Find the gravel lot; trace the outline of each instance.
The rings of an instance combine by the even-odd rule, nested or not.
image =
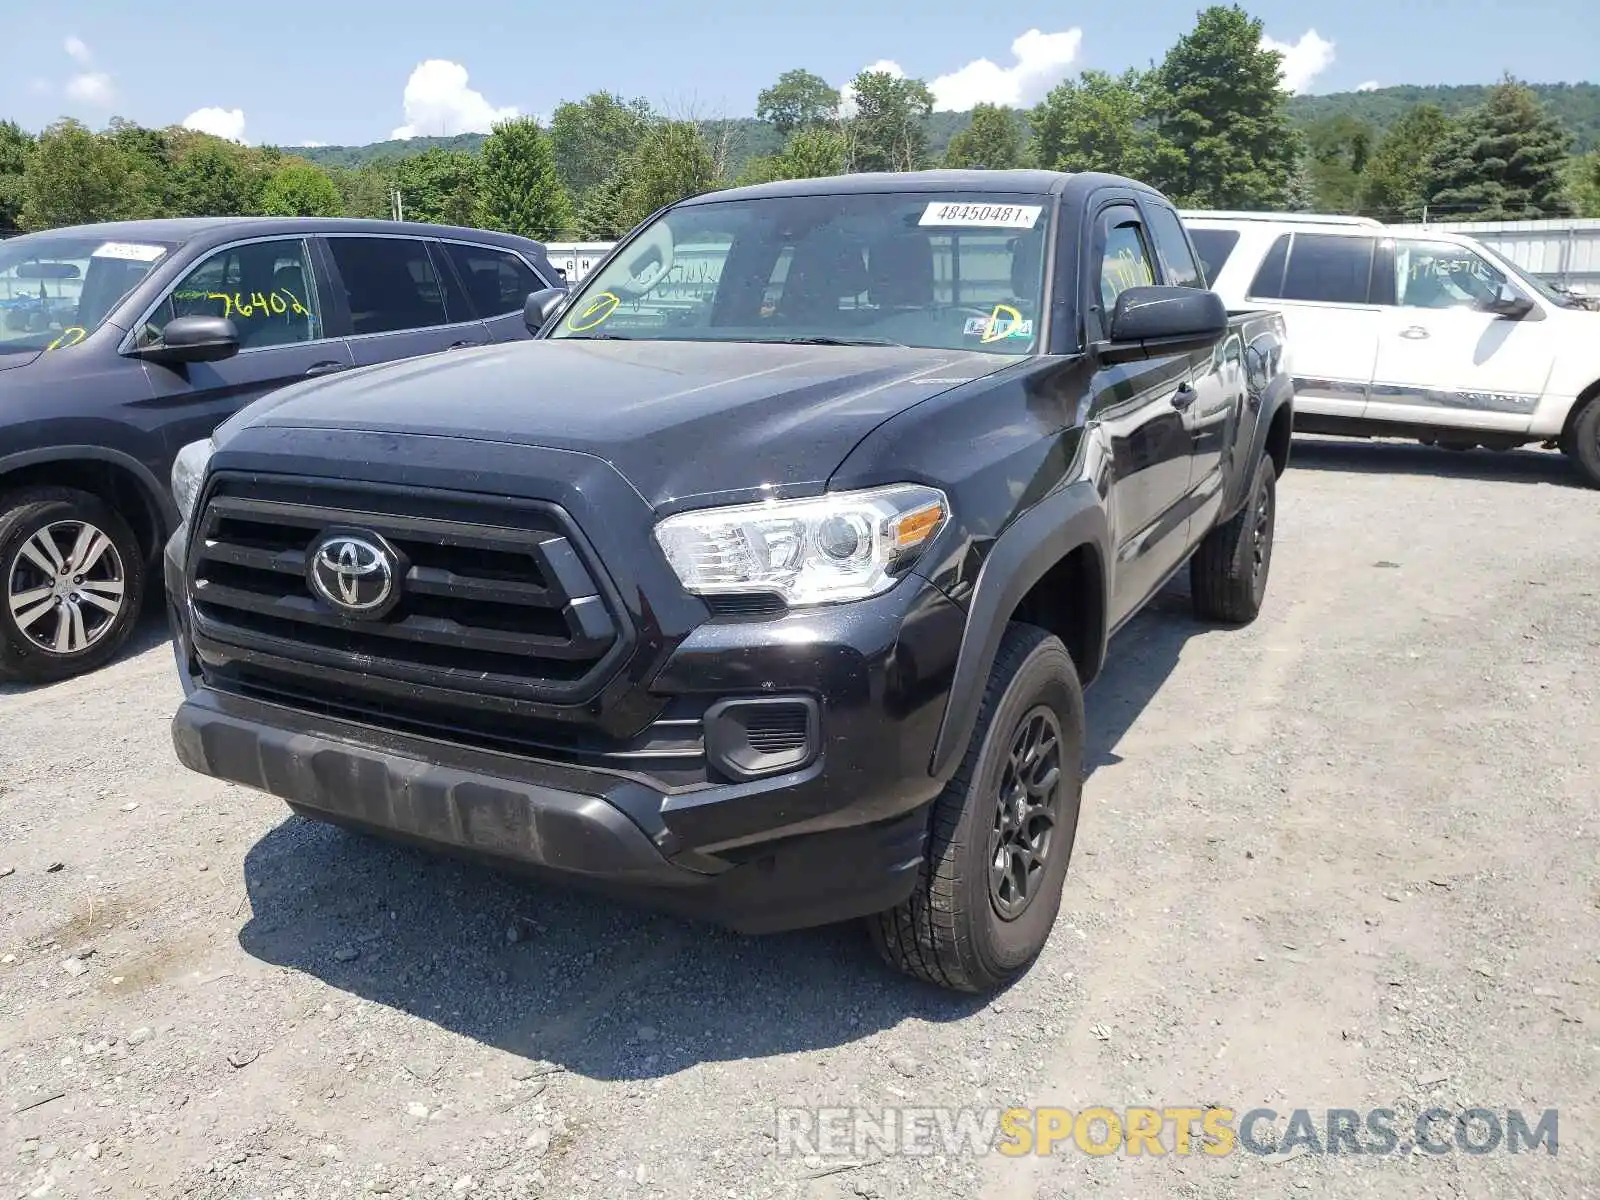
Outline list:
[[[1550,453],[1452,455],[1413,447],[1300,440],[1281,494],[1279,541],[1267,611],[1243,632],[1199,627],[1174,592],[1115,641],[1109,671],[1088,695],[1092,773],[1064,909],[1047,952],[1023,982],[989,1004],[932,991],[888,973],[852,927],[749,940],[504,878],[293,819],[277,801],[186,773],[174,761],[167,724],[180,695],[159,623],[116,665],[84,680],[0,694],[0,1110],[0,1196],[322,1196],[897,1197],[1580,1196],[1600,1194],[1600,819],[1600,502]],[[775,1105],[1023,1104],[1307,1108],[1560,1108],[1559,1154],[1230,1157],[896,1156],[854,1167],[777,1153]]]

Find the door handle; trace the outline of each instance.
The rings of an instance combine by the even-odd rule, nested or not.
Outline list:
[[[480,344],[467,340],[461,340],[450,344],[446,349],[451,350],[470,347]]]
[[[1411,340],[1420,340],[1430,337],[1430,333],[1426,328],[1414,325],[1400,331],[1399,336]]]
[[[1187,410],[1195,401],[1197,397],[1196,391],[1188,382],[1184,382],[1178,387],[1171,400],[1172,407],[1180,411]]]
[[[328,374],[344,369],[347,364],[334,360],[327,360],[314,364],[305,371],[305,376],[316,376]]]

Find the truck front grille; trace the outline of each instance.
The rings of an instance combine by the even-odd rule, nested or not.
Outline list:
[[[222,475],[212,485],[190,541],[189,575],[197,641],[222,647],[231,665],[322,676],[330,685],[397,695],[396,684],[490,701],[578,704],[598,691],[625,653],[631,630],[566,512],[547,503],[502,501],[451,493],[410,493],[389,489]],[[348,532],[393,550],[395,599],[378,617],[366,618],[333,605],[313,587],[309,574],[314,550],[332,530]]]

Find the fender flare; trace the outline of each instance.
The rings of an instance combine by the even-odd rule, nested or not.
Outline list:
[[[1107,638],[1105,615],[1109,610],[1110,532],[1100,493],[1091,481],[1080,481],[1049,495],[1013,522],[996,540],[982,566],[967,607],[967,618],[949,695],[930,764],[930,774],[944,780],[964,755],[978,718],[984,691],[1009,619],[1024,596],[1055,565],[1080,546],[1090,546],[1098,560],[1101,594],[1097,599],[1101,620],[1091,661],[1096,667],[1103,660]]]
[[[1263,394],[1252,434],[1247,456],[1230,481],[1227,502],[1219,519],[1224,521],[1230,518],[1247,502],[1250,487],[1255,475],[1256,466],[1265,453],[1272,426],[1281,412],[1288,411],[1292,446],[1294,391],[1292,381],[1287,375],[1279,374],[1271,380]],[[1286,449],[1285,467],[1290,457]]]
[[[81,445],[60,445],[20,452],[0,459],[0,487],[5,476],[18,469],[53,462],[95,461],[118,467],[126,471],[136,479],[163,525],[163,534],[177,528],[178,514],[174,500],[145,464],[125,453],[103,446]]]

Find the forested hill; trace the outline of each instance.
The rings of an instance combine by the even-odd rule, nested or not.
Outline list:
[[[1295,96],[1290,103],[1290,114],[1301,124],[1341,115],[1365,121],[1381,133],[1410,106],[1419,103],[1434,103],[1451,116],[1483,102],[1491,85],[1403,85],[1367,91]],[[383,141],[361,146],[296,147],[294,153],[324,166],[358,167],[373,162],[419,154],[431,148],[477,152],[485,137],[480,134],[464,134],[451,137]],[[1600,148],[1600,83],[1528,85],[1574,135],[1578,154]],[[770,126],[748,117],[731,121],[737,128],[735,164],[750,156],[776,152],[782,141]],[[928,147],[933,156],[941,156],[950,139],[969,123],[967,113],[937,112],[928,119]]]

